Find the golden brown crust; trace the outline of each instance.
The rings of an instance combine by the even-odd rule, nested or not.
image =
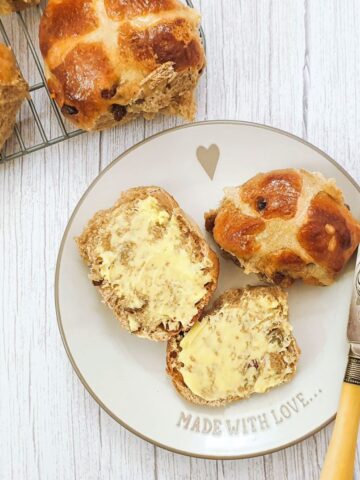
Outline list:
[[[0,14],[10,14],[10,13],[23,10],[34,5],[38,5],[40,2],[40,0],[0,0]]]
[[[49,2],[42,19],[39,34],[40,45],[43,55],[46,55],[56,42],[78,37],[89,33],[95,29],[98,28],[99,24],[92,0],[63,0],[60,2]]]
[[[194,90],[205,62],[203,49],[198,31],[199,17],[197,13],[176,0],[50,0],[41,21],[39,35],[41,51],[44,57],[49,89],[66,117],[82,128],[88,130],[98,130],[129,121],[140,115],[150,119],[158,113],[181,115],[190,120],[195,113]]]
[[[209,401],[195,394],[188,388],[180,371],[182,366],[179,360],[179,354],[181,350],[180,343],[184,336],[182,333],[177,336],[172,338],[168,341],[166,357],[167,371],[178,393],[188,401],[194,404],[212,407],[221,407],[233,402],[241,400],[249,397],[240,394],[217,400]],[[211,315],[221,310],[226,303],[231,304],[238,305],[244,292],[251,292],[252,297],[262,297],[269,294],[275,296],[283,306],[287,301],[286,294],[279,287],[257,286],[255,287],[247,287],[244,289],[234,289],[224,292],[216,301],[211,309],[207,314]],[[286,377],[286,382],[290,381],[296,373],[297,362],[300,354],[300,350],[294,337],[286,352],[292,357],[292,363],[290,364],[291,370]],[[278,354],[273,354],[271,360],[272,367],[277,371],[282,370],[285,366],[283,359]]]
[[[219,271],[219,262],[215,252],[212,251],[200,232],[198,226],[193,224],[192,220],[188,219],[185,213],[180,209],[178,204],[174,198],[164,190],[159,187],[136,187],[123,192],[120,198],[113,207],[107,210],[98,212],[89,222],[81,236],[76,239],[77,244],[81,255],[85,262],[90,268],[91,273],[90,277],[105,302],[113,312],[116,317],[124,328],[140,337],[146,338],[157,341],[167,341],[170,337],[178,334],[181,329],[174,331],[167,330],[160,325],[156,331],[150,331],[141,327],[135,332],[130,330],[129,320],[121,307],[119,306],[118,297],[109,283],[103,280],[92,264],[93,252],[97,245],[99,232],[106,225],[114,210],[123,204],[131,203],[150,196],[156,198],[161,205],[170,213],[176,214],[177,218],[181,218],[185,229],[189,232],[191,239],[197,246],[201,256],[209,258],[212,266],[210,270],[211,280],[206,286],[207,293],[196,305],[197,313],[191,320],[188,326],[189,329],[201,315],[216,288]]]
[[[360,239],[359,224],[357,229],[349,210],[344,204],[338,204],[331,196],[323,192],[319,192],[312,200],[308,211],[307,220],[299,231],[298,236],[299,242],[302,246],[311,256],[314,260],[325,268],[336,273],[342,269],[352,254]]]
[[[105,6],[108,16],[114,20],[122,20],[149,14],[157,14],[164,10],[169,10],[174,9],[178,6],[176,0],[153,0],[149,2],[148,0],[105,0]]]
[[[329,285],[333,282],[337,273],[342,269],[360,243],[360,224],[351,214],[346,206],[341,192],[332,180],[326,180],[321,174],[313,173],[302,170],[288,169],[258,175],[240,187],[227,190],[226,196],[218,210],[205,215],[205,223],[208,230],[212,231],[215,240],[222,249],[235,257],[247,273],[259,273],[272,282],[284,286],[289,286],[296,279],[300,278],[311,284]]]
[[[56,88],[57,96],[63,103],[62,112],[66,115],[72,115],[71,109],[75,108],[78,112],[76,115],[78,119],[82,118],[86,118],[97,114],[98,110],[102,108],[102,98],[100,92],[107,90],[109,83],[115,83],[116,78],[102,43],[95,43],[90,45],[82,44],[78,45],[68,54],[63,63],[53,70],[54,76],[54,89]],[[92,89],[84,89],[82,86],[87,84],[90,74]]]
[[[28,85],[22,76],[16,64],[15,58],[11,50],[3,44],[0,44],[0,122],[0,151],[8,137],[11,135],[15,122],[17,113],[23,101],[28,96]]]
[[[180,18],[171,22],[158,24],[148,28],[147,30],[130,29],[128,41],[131,46],[132,53],[137,61],[147,63],[148,68],[154,69],[160,64],[171,62],[177,72],[191,68],[200,69],[203,61],[202,56],[202,48],[199,42],[191,37],[187,31],[186,19]],[[125,40],[122,35],[121,41]]]
[[[306,272],[307,264],[301,257],[297,255],[289,248],[285,248],[274,252],[273,252],[263,256],[258,262],[259,271],[263,273],[266,278],[270,279],[274,284],[279,285],[285,288],[291,286],[293,282],[293,278],[301,278],[305,270]],[[308,283],[312,283],[308,277],[304,279]]]
[[[302,184],[302,179],[300,174],[293,170],[283,170],[267,173],[269,174],[260,174],[248,181],[241,189],[241,197],[243,201],[251,205],[253,209],[259,212],[264,219],[279,218],[293,218],[297,210],[297,203],[301,192]]]
[[[256,235],[265,229],[265,222],[260,218],[256,218],[240,213],[232,204],[228,204],[224,209],[220,210],[216,218],[213,230],[213,235],[217,242],[225,250],[238,257],[248,258],[256,252],[260,247],[256,240]]]
[[[13,83],[18,77],[18,69],[16,63],[15,57],[13,53],[10,48],[5,45],[0,43],[0,59],[1,63],[0,76],[0,85],[4,86]]]

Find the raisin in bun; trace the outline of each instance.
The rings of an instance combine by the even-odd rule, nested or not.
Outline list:
[[[199,13],[184,5],[178,0],[49,0],[40,24],[40,47],[44,58],[46,75],[49,88],[64,115],[79,127],[86,130],[100,130],[141,116],[151,118],[158,113],[179,115],[189,120],[195,116],[194,90],[205,62],[204,51],[199,35]]]
[[[307,284],[328,285],[332,283],[358,246],[360,239],[360,224],[353,216],[344,202],[343,194],[336,185],[334,180],[327,180],[321,173],[314,173],[303,170],[288,169],[259,174],[240,187],[225,189],[225,196],[218,210],[205,214],[207,230],[211,231],[217,244],[245,269],[245,273],[258,273],[274,283],[287,287],[296,279],[303,279]]]

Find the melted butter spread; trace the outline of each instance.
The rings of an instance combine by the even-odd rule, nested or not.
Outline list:
[[[288,322],[281,306],[276,298],[271,295],[259,298],[241,300],[241,305],[225,305],[218,311],[207,316],[200,322],[196,323],[184,337],[180,344],[181,350],[178,360],[184,364],[180,370],[185,383],[192,392],[204,399],[210,401],[225,399],[234,396],[246,397],[253,393],[261,393],[283,382],[286,377],[292,370],[286,362],[286,349],[293,340],[291,333],[292,328]],[[275,367],[272,360],[272,354],[284,354],[285,363],[281,369]]]
[[[113,214],[103,233],[106,240],[98,248],[96,254],[101,260],[100,273],[113,287],[118,296],[122,306],[128,314],[130,330],[135,331],[141,327],[153,331],[161,323],[169,330],[177,330],[181,324],[186,327],[197,313],[196,303],[200,301],[207,292],[205,285],[212,280],[209,271],[212,265],[208,258],[196,259],[188,241],[182,232],[178,218],[164,209],[154,197],[150,196],[131,205],[127,204],[121,205]]]

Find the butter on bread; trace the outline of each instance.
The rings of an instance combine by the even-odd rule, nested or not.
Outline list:
[[[199,34],[200,14],[180,0],[49,0],[40,23],[39,42],[45,65],[45,73],[50,91],[65,117],[84,130],[100,130],[130,121],[140,116],[151,120],[156,114],[177,115],[192,121],[196,112],[195,89],[205,64],[205,53]]]
[[[278,287],[259,287],[229,290],[220,297],[209,312],[186,333],[182,333],[169,340],[167,351],[167,369],[175,387],[184,398],[195,404],[217,407],[246,398],[255,393],[261,393],[290,380],[294,376],[300,351],[292,334],[292,328],[288,320],[287,294]]]
[[[297,279],[301,279],[306,283],[320,285],[330,285],[355,251],[360,241],[360,223],[352,215],[345,203],[343,195],[333,179],[327,179],[320,173],[294,169],[287,169],[258,174],[241,186],[225,189],[225,195],[218,209],[205,214],[207,230],[212,232],[214,239],[221,249],[227,253],[244,268],[245,273],[257,273],[273,283],[286,287]]]
[[[109,306],[124,328],[138,336],[160,341],[166,341],[172,336],[189,329],[201,314],[217,285],[218,271],[218,258],[208,245],[197,226],[186,216],[177,203],[166,191],[158,187],[138,187],[124,192],[114,206],[107,210],[98,212],[90,221],[81,236],[76,239],[81,255],[90,268],[90,278],[98,289],[105,303]]]

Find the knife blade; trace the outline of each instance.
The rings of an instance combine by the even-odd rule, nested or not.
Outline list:
[[[353,289],[348,322],[347,335],[350,346],[349,359],[344,380],[346,383],[350,383],[360,385],[360,247],[358,251],[355,269]]]

